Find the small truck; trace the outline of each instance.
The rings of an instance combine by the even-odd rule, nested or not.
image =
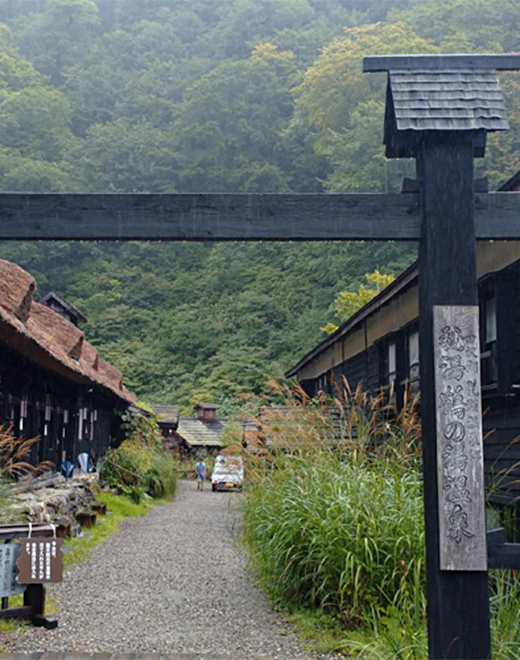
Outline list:
[[[242,490],[244,475],[243,459],[239,456],[227,456],[220,454],[215,457],[214,469],[211,476],[212,491],[227,491]]]

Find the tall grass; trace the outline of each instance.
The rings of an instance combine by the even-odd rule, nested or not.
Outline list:
[[[245,539],[252,552],[253,561],[269,592],[278,599],[305,606],[332,610],[350,626],[360,623],[375,613],[386,613],[389,608],[396,608],[420,619],[424,612],[423,583],[424,534],[422,520],[421,482],[418,474],[398,469],[389,464],[354,462],[332,450],[321,448],[301,456],[293,455],[274,470],[261,486],[253,490],[247,501],[244,519]]]
[[[24,477],[36,476],[51,468],[52,464],[48,461],[42,462],[35,466],[29,462],[29,456],[32,446],[40,440],[40,436],[28,439],[22,437],[18,438],[14,437],[10,427],[0,427],[0,482],[9,482]]]
[[[286,407],[264,414],[264,432],[273,449],[262,478],[246,495],[244,518],[244,538],[260,581],[268,593],[280,604],[329,612],[341,622],[345,630],[378,626],[383,630],[391,621],[414,630],[424,629],[425,605],[424,536],[422,490],[418,444],[420,432],[415,400],[409,400],[400,414],[387,403],[384,394],[372,395],[359,389],[352,392],[344,381],[333,399],[322,396],[312,402],[300,391],[288,398]]]
[[[247,491],[244,506],[244,540],[260,583],[280,607],[298,612],[319,612],[317,623],[324,612],[335,618],[342,632],[336,632],[336,646],[363,660],[427,660],[427,649],[423,505],[420,451],[420,429],[415,398],[406,398],[401,412],[394,409],[383,394],[373,395],[358,388],[353,392],[343,381],[332,398],[321,395],[312,401],[300,390],[286,394],[286,406],[265,412],[263,433],[271,448],[269,454],[256,464],[254,486]],[[490,599],[493,657],[508,660],[520,658],[520,580],[513,571],[490,571]]]

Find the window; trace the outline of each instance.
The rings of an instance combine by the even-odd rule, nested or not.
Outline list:
[[[482,323],[481,328],[482,336],[481,361],[481,379],[482,385],[493,385],[497,383],[498,377],[496,358],[497,328],[496,298],[492,296],[484,300],[482,312]]]
[[[388,345],[388,353],[387,357],[388,361],[388,368],[387,381],[388,385],[392,385],[395,383],[397,371],[396,350],[396,344],[397,343],[393,342]]]
[[[19,420],[19,428],[20,432],[24,432],[24,421],[28,415],[28,400],[25,395],[20,401]]]
[[[497,341],[497,330],[496,307],[496,298],[494,297],[485,301],[485,341],[486,345]]]
[[[408,377],[411,382],[418,381],[420,373],[419,360],[419,334],[416,330],[408,335]]]
[[[13,399],[11,395],[10,394],[4,404],[5,406],[5,412],[4,414],[6,419],[10,421],[13,421],[15,416],[15,408]]]

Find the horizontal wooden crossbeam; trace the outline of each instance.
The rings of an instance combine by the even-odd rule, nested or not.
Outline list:
[[[419,237],[419,218],[418,199],[416,195],[341,194],[16,194],[0,194],[0,239],[54,240],[59,239],[75,240],[277,240],[394,239],[413,240]]]
[[[477,239],[486,240],[509,240],[520,239],[520,193],[503,192],[501,193],[476,193],[475,198],[475,231]]]
[[[46,193],[1,193],[0,198],[0,240],[193,240],[288,241],[311,240],[418,240],[420,236],[420,218],[419,193],[395,194],[68,194]],[[475,211],[476,234],[479,239],[520,239],[520,193],[475,194]]]

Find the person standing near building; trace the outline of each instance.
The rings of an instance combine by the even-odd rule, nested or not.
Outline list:
[[[202,457],[196,465],[197,490],[203,490],[203,487],[206,476],[206,467]]]

